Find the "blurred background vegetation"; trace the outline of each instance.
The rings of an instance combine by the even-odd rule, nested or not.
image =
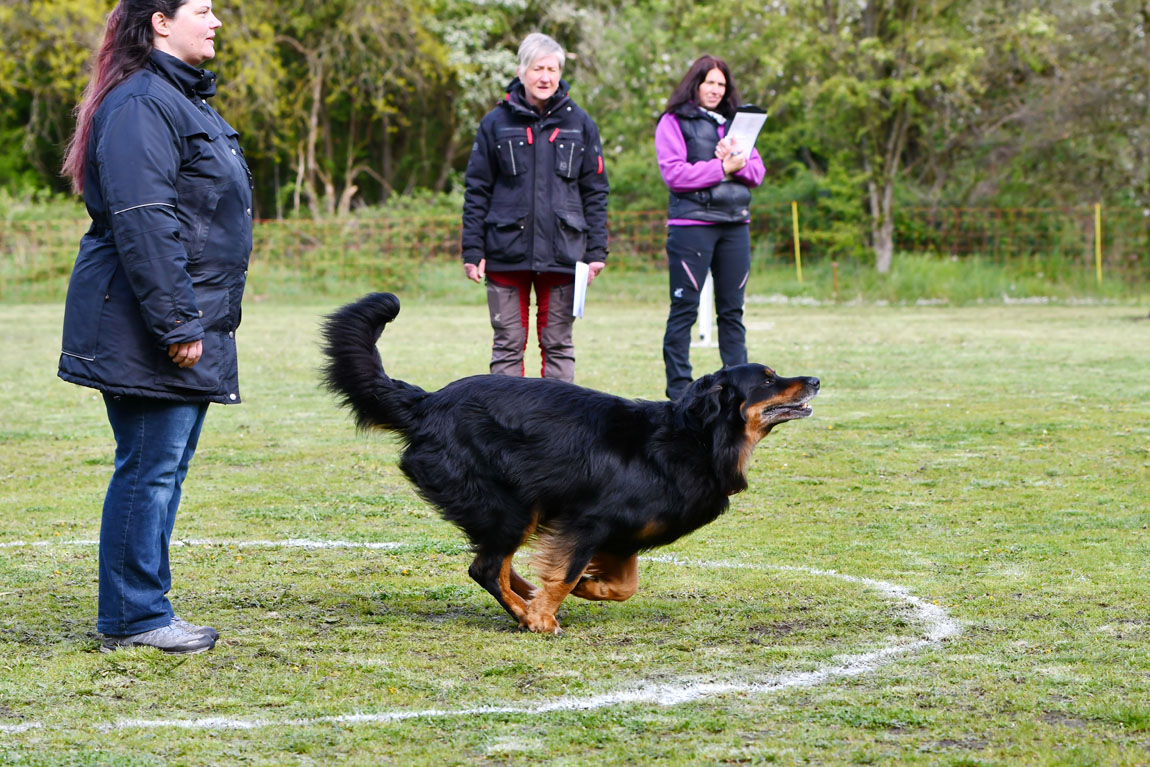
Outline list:
[[[771,116],[757,146],[768,167],[767,183],[755,195],[756,211],[780,211],[766,233],[781,251],[788,246],[791,200],[818,229],[808,246],[822,254],[888,270],[895,250],[958,252],[958,228],[955,210],[978,210],[984,227],[1030,209],[1053,211],[1041,224],[1040,249],[1052,231],[1068,230],[1057,246],[1086,262],[1092,250],[1095,203],[1117,212],[1121,228],[1112,232],[1122,267],[1145,276],[1150,204],[1150,0],[767,0],[761,3],[701,2],[694,0],[310,0],[218,0],[215,10],[223,22],[211,68],[220,75],[219,111],[240,130],[255,178],[258,218],[305,221],[459,216],[462,178],[478,120],[497,102],[515,71],[517,43],[530,31],[547,31],[571,51],[564,79],[601,128],[611,185],[611,213],[665,210],[666,193],[654,161],[653,128],[670,90],[697,56],[708,51],[729,61],[744,101],[766,107]],[[0,178],[0,220],[84,218],[57,171],[110,0],[0,0]],[[1006,236],[1013,242],[1027,233],[1012,227]]]

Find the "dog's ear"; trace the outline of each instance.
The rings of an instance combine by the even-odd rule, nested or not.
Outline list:
[[[727,385],[726,376],[721,372],[705,375],[691,383],[675,404],[676,422],[683,428],[703,430],[709,428],[722,412]]]

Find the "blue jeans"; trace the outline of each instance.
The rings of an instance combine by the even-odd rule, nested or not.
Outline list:
[[[97,631],[108,636],[135,634],[168,625],[174,615],[166,594],[170,590],[169,542],[181,496],[181,486],[193,456],[208,407],[207,403],[187,403],[104,394],[104,400],[116,443],[114,470],[104,502],[99,545],[99,587]]]
[[[692,381],[692,368],[689,360],[691,329],[697,319],[701,292],[708,269],[713,277],[716,320],[720,357],[724,367],[747,363],[743,309],[745,290],[749,275],[750,261],[749,227],[746,223],[707,225],[668,225],[667,249],[670,284],[670,305],[663,345],[668,399],[676,400]]]

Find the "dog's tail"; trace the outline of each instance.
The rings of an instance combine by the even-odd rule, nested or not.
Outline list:
[[[400,307],[398,297],[388,293],[373,293],[343,307],[325,318],[322,328],[324,342],[323,351],[329,359],[322,370],[326,387],[342,399],[342,404],[353,410],[359,428],[381,427],[405,433],[413,422],[413,409],[427,394],[423,389],[386,376],[376,344],[385,326],[398,315]]]

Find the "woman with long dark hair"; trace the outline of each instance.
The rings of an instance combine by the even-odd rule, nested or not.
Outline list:
[[[749,215],[750,189],[761,184],[766,170],[754,146],[742,147],[724,135],[740,101],[728,64],[716,57],[705,54],[693,64],[672,93],[657,126],[655,138],[658,165],[669,191],[667,252],[670,278],[670,307],[663,344],[668,398],[677,399],[693,379],[689,357],[691,329],[697,317],[700,295],[709,269],[713,277],[720,356],[724,367],[746,363],[745,328],[742,321],[743,301],[750,265]]]
[[[216,76],[200,67],[215,55],[215,34],[220,25],[209,0],[120,0],[109,16],[90,82],[77,109],[77,126],[62,168],[84,200],[93,224],[81,240],[66,299],[59,377],[101,391],[116,445],[114,469],[105,498],[100,532],[98,621],[102,651],[148,645],[169,653],[194,653],[214,648],[218,631],[177,618],[167,597],[171,584],[168,549],[184,480],[210,403],[239,402],[235,338],[251,245],[251,179],[236,132],[207,103],[216,90]]]

